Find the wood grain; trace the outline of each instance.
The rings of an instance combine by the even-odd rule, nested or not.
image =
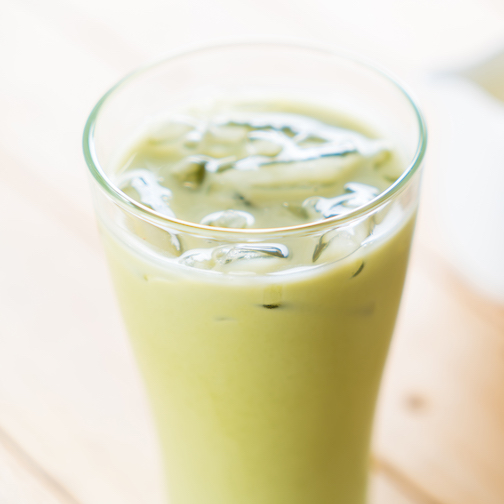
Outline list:
[[[0,467],[0,504],[159,504],[163,502],[158,449],[142,387],[118,313],[95,226],[87,177],[80,146],[82,127],[93,104],[123,74],[178,47],[231,36],[270,35],[301,36],[332,43],[377,59],[405,77],[478,54],[501,38],[504,23],[487,4],[471,0],[458,1],[455,15],[453,0],[427,0],[421,4],[394,0],[337,3],[272,0],[190,0],[176,3],[99,0],[3,0],[0,21],[0,177]],[[455,275],[443,251],[431,200],[436,182],[437,154],[443,145],[440,131],[428,160],[422,211],[403,303],[381,395],[375,437],[371,504],[501,504],[504,500],[504,308],[477,295]]]

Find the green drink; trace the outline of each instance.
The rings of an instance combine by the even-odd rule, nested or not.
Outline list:
[[[271,99],[278,95],[269,72],[263,79],[270,87],[259,96],[245,96],[243,84],[234,84],[223,94],[200,93],[174,105],[158,104],[161,114],[142,114],[147,118],[140,125],[130,118],[132,126],[87,156],[95,177],[100,154],[104,168],[98,176],[101,185],[96,192],[97,210],[111,269],[125,319],[148,390],[163,449],[169,498],[172,504],[361,504],[365,503],[370,434],[377,393],[402,290],[416,208],[418,175],[413,174],[423,154],[423,124],[406,96],[382,77],[408,112],[415,137],[412,153],[393,136],[355,114],[325,105],[304,82],[296,99]],[[334,55],[285,46],[224,46],[185,55],[198,70],[214,77],[219,64],[226,69],[233,57],[237,73],[244,57],[266,64],[276,58],[285,63],[297,51],[309,63],[318,58],[333,60]],[[132,89],[140,77],[134,75],[114,92]],[[157,91],[165,62],[146,71],[156,74]],[[114,105],[107,111],[107,98],[96,110],[114,118]],[[98,139],[100,115],[90,117]],[[213,53],[212,65],[204,66],[206,52]],[[221,62],[214,59],[218,53],[226,53]],[[280,81],[293,82],[289,72]]]

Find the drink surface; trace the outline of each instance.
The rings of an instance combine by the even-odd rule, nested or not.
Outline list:
[[[271,103],[228,106],[215,110],[199,110],[173,116],[165,123],[152,128],[126,155],[118,182],[123,191],[138,201],[165,215],[196,223],[229,228],[267,228],[299,225],[346,213],[369,202],[394,182],[401,173],[397,157],[387,142],[376,138],[362,126],[326,110],[289,103]]]
[[[401,295],[414,220],[414,206],[396,202],[342,227],[291,238],[279,236],[271,242],[219,242],[159,228],[135,218],[127,218],[121,231],[103,220],[105,242],[121,306],[148,389],[163,448],[171,504],[365,504],[370,435],[376,395]],[[209,113],[187,112],[153,128],[130,146],[117,173],[117,183],[126,194],[164,215],[213,226],[236,228],[289,226],[321,220],[353,210],[374,198],[401,175],[401,163],[393,146],[354,122],[329,112],[297,104],[266,103]]]

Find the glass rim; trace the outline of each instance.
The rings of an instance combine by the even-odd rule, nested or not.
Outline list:
[[[199,45],[172,52],[161,60],[140,67],[126,75],[105,93],[93,108],[86,122],[83,135],[83,145],[84,157],[89,170],[98,184],[113,201],[125,210],[162,227],[166,227],[182,232],[189,232],[216,237],[236,236],[251,237],[295,234],[339,226],[363,217],[384,204],[404,189],[422,164],[425,154],[427,142],[427,130],[425,120],[410,91],[397,78],[381,67],[347,51],[336,50],[330,46],[293,39],[267,38],[243,39]],[[309,50],[322,54],[331,55],[347,61],[355,63],[383,77],[397,89],[410,104],[416,118],[418,127],[418,142],[414,155],[399,178],[370,202],[347,213],[316,221],[290,226],[267,228],[250,228],[242,229],[211,226],[192,222],[161,214],[128,196],[117,187],[107,175],[100,164],[96,151],[94,138],[95,128],[101,110],[107,101],[117,90],[148,71],[178,58],[210,50],[226,49],[242,46],[257,46],[271,45]]]

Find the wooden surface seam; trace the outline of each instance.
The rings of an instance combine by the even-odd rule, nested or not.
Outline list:
[[[3,447],[18,463],[22,467],[44,487],[63,504],[83,504],[73,496],[69,490],[65,488],[62,484],[33,459],[0,425],[0,443]]]
[[[386,476],[390,482],[411,499],[412,504],[446,504],[429,493],[426,489],[419,486],[402,471],[382,457],[372,457],[372,467],[375,472],[379,472]]]

